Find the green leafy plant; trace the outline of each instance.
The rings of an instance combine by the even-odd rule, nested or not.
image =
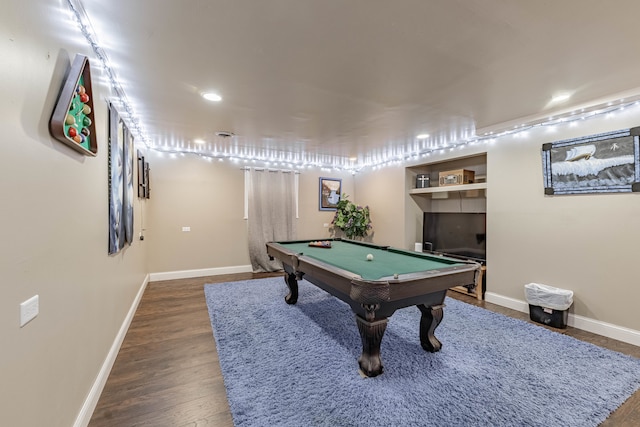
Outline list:
[[[332,222],[334,229],[337,228],[343,231],[348,239],[352,239],[355,237],[364,237],[372,227],[370,217],[370,213],[368,205],[364,207],[355,204],[349,200],[347,194],[343,194],[337,205],[337,209]]]

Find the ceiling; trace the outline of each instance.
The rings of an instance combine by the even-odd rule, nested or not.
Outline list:
[[[392,155],[422,151],[473,138],[488,129],[495,129],[586,106],[640,87],[640,40],[637,21],[640,5],[637,0],[605,2],[598,0],[261,0],[69,0],[83,9],[141,128],[140,138],[158,149],[197,151],[217,156],[228,155],[340,164],[367,164]],[[216,103],[201,98],[202,92],[218,92],[224,99]],[[562,92],[572,95],[568,101],[552,103],[552,97]],[[234,133],[229,139],[215,135],[220,131]],[[429,134],[425,140],[416,139],[418,134]]]

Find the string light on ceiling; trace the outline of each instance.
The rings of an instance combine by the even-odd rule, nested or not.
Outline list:
[[[581,121],[597,117],[610,116],[630,108],[637,108],[640,104],[637,99],[621,99],[617,102],[611,102],[578,111],[572,111],[565,114],[528,122],[502,130],[488,132],[480,136],[476,135],[468,138],[455,141],[442,141],[437,145],[404,152],[400,146],[397,152],[391,151],[377,156],[369,155],[364,157],[364,161],[356,164],[353,159],[334,156],[317,156],[313,157],[307,154],[299,155],[298,162],[292,162],[288,157],[290,153],[279,153],[268,156],[245,154],[240,155],[230,153],[228,148],[219,152],[207,153],[195,153],[201,156],[217,158],[221,160],[226,159],[237,162],[261,162],[267,165],[278,165],[301,169],[308,168],[319,168],[326,171],[333,170],[355,173],[368,169],[376,170],[384,167],[399,166],[433,155],[456,151],[480,144],[491,144],[504,137],[512,136],[517,138],[525,136],[535,128],[546,128],[550,130],[556,130],[559,125],[577,126]]]
[[[287,153],[274,150],[257,154],[251,149],[240,149],[236,146],[218,146],[203,140],[194,141],[193,145],[189,142],[153,144],[146,134],[110,64],[107,54],[99,44],[83,6],[81,0],[66,0],[79,29],[101,64],[116,97],[114,103],[120,107],[119,111],[123,119],[138,141],[140,141],[149,149],[174,156],[178,154],[193,154],[209,160],[228,161],[239,163],[261,163],[267,166],[278,165],[296,169],[315,168],[356,173],[366,169],[376,170],[388,166],[397,166],[436,154],[443,154],[449,151],[461,150],[479,144],[490,144],[501,138],[509,136],[520,137],[537,128],[543,127],[552,130],[562,125],[577,126],[581,121],[599,117],[610,117],[627,109],[640,107],[640,96],[629,98],[572,111],[558,116],[529,121],[506,129],[454,140],[440,140],[431,144],[426,143],[431,137],[425,133],[416,136],[416,140],[423,143],[421,148],[404,151],[404,147],[400,143],[395,150],[388,150],[383,153],[361,155],[362,162],[357,162],[350,158],[346,157],[308,153]],[[553,98],[553,102],[562,102],[568,100],[568,94],[559,94],[560,98]],[[219,95],[212,100],[217,101],[222,100]]]
[[[67,3],[72,13],[72,17],[76,22],[82,34],[85,38],[99,61],[108,79],[112,89],[116,96],[112,101],[118,108],[121,117],[138,141],[142,142],[145,146],[150,147],[149,139],[144,130],[138,118],[130,104],[122,87],[114,71],[111,66],[107,55],[103,48],[99,45],[98,40],[83,6],[81,0],[67,0]]]

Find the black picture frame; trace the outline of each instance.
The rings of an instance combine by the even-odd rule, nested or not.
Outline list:
[[[138,198],[150,199],[149,173],[150,167],[143,153],[139,149],[137,152],[137,169],[138,191]]]
[[[124,131],[123,148],[124,146],[123,155],[124,160],[123,165],[123,218],[125,234],[125,239],[128,244],[132,244],[134,237],[134,138],[127,126],[123,122]]]
[[[342,191],[341,184],[342,180],[334,178],[320,177],[319,180],[319,210],[324,211],[333,211],[337,210],[337,206],[341,198]]]
[[[109,205],[109,241],[108,252],[110,255],[118,253],[124,246],[125,242],[125,234],[123,214],[124,194],[124,124],[121,120],[119,114],[112,104],[109,104],[109,150],[108,163]]]
[[[144,166],[144,177],[146,184],[146,189],[145,198],[148,199],[150,198],[150,192],[151,194],[150,185],[150,168],[149,163],[145,161]]]
[[[138,192],[138,198],[147,198],[147,183],[145,169],[145,164],[146,164],[144,155],[139,149],[137,152],[137,170]]]
[[[544,186],[544,195],[640,192],[640,127],[621,130],[565,140],[544,144],[542,148],[542,155]]]

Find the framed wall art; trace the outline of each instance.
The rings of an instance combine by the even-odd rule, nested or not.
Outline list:
[[[546,195],[624,192],[640,192],[640,127],[616,131],[544,144],[542,148],[542,154],[544,185],[544,191]]]
[[[138,198],[149,198],[149,184],[148,180],[149,166],[142,152],[139,149],[137,152],[137,170],[138,174],[137,178],[138,182]]]
[[[341,197],[341,179],[319,177],[319,210],[336,210]]]
[[[123,180],[123,215],[125,231],[125,241],[130,244],[133,242],[133,231],[134,227],[133,220],[133,213],[134,191],[133,186],[134,164],[133,156],[134,150],[134,140],[133,136],[127,127],[124,125],[124,149],[123,153],[124,159]]]
[[[96,156],[98,149],[98,144],[96,138],[92,87],[90,66],[88,58],[83,55],[77,54],[74,59],[57,101],[49,123],[49,129],[52,136],[80,153],[90,156]]]
[[[124,245],[124,224],[122,220],[123,200],[123,188],[124,158],[123,154],[124,148],[124,129],[118,113],[112,105],[109,105],[109,159],[108,163],[109,177],[108,181],[109,185],[109,254],[116,254]]]
[[[108,254],[114,254],[120,251],[127,244],[131,244],[133,240],[134,217],[133,212],[133,167],[134,139],[115,108],[109,103],[109,145],[108,168],[109,198],[109,239]]]
[[[146,185],[146,192],[145,196],[148,200],[150,197],[151,192],[150,187],[150,168],[149,163],[145,161],[144,166],[144,174]]]

